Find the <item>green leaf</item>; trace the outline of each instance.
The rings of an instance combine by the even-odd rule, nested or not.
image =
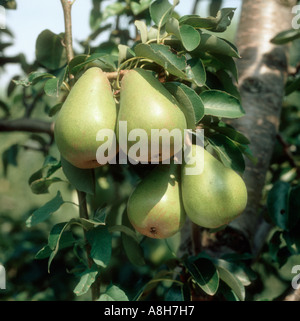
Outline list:
[[[64,200],[63,200],[60,192],[58,191],[56,196],[41,207],[32,213],[28,219],[26,221],[26,225],[27,227],[31,227],[46,220],[55,212],[60,208],[63,203],[64,205]]]
[[[63,102],[59,103],[53,106],[49,109],[48,114],[51,118],[52,117],[58,113],[63,105]]]
[[[7,103],[2,100],[0,100],[0,108],[4,113],[3,117],[1,114],[1,118],[8,118],[6,117],[10,116],[10,108]]]
[[[8,165],[11,165],[15,167],[17,166],[17,158],[19,150],[19,145],[17,144],[13,144],[13,145],[4,151],[3,150],[2,156],[3,170],[5,177],[7,174]]]
[[[245,115],[245,113],[239,100],[235,97],[225,92],[217,90],[209,90],[201,93],[200,96],[204,104],[205,111],[205,115],[210,115],[218,117],[231,118],[237,118],[241,117]]]
[[[102,19],[102,20],[106,20],[108,18],[112,16],[120,15],[124,13],[126,8],[126,5],[122,3],[116,2],[117,3],[110,4],[106,6],[103,12]]]
[[[156,44],[138,44],[134,50],[137,57],[146,58],[151,60],[161,66],[171,74],[176,75],[174,76],[185,78],[186,76],[184,71],[186,67],[186,61],[184,57],[179,57],[171,51],[171,49],[169,46]]]
[[[225,70],[230,72],[234,78],[237,83],[238,81],[238,72],[237,68],[236,63],[233,57],[225,55],[214,53],[210,53],[210,54],[221,66],[221,68]]]
[[[33,181],[30,185],[31,191],[35,194],[42,194],[49,193],[49,187],[54,183],[58,182],[62,182],[62,180],[61,179],[57,177],[52,177],[54,178],[43,178]]]
[[[40,33],[37,39],[36,44],[36,58],[39,63],[50,70],[55,70],[60,68],[64,66],[67,62],[67,57],[65,47],[62,45],[63,37],[54,33],[47,29]]]
[[[169,2],[168,0],[155,0],[150,6],[150,15],[152,20],[153,20],[156,25],[161,27],[165,25],[168,20],[171,16],[172,15],[173,7]]]
[[[65,231],[67,227],[71,225],[75,220],[76,219],[72,219],[68,222],[62,222],[57,224],[53,226],[48,237],[48,245],[49,247],[52,251],[49,257],[48,262],[48,271],[50,274],[50,266],[54,258],[58,252],[60,248],[60,242],[62,239]]]
[[[77,296],[83,295],[83,294],[87,293],[91,286],[95,281],[98,273],[98,269],[96,265],[95,264],[90,268],[88,268],[81,273],[80,274],[80,279],[73,291]]]
[[[179,20],[181,25],[189,25],[195,27],[193,28],[197,28],[206,29],[215,32],[224,32],[231,23],[232,19],[234,15],[235,8],[222,8],[222,9],[218,11],[216,17],[211,17],[203,18],[197,15],[186,15],[184,16]]]
[[[223,164],[227,167],[231,168],[235,171],[240,172],[238,173],[243,173],[245,169],[245,161],[242,153],[238,147],[238,146],[234,144],[234,142],[225,136],[221,134],[215,134],[209,137],[208,138],[209,142],[214,149],[217,153]]]
[[[235,275],[225,268],[221,266],[217,266],[217,268],[219,275],[220,279],[226,283],[233,291],[236,294],[240,301],[244,301],[245,299],[245,289],[242,283]]]
[[[141,35],[141,39],[142,43],[143,43],[147,42],[148,38],[148,32],[146,23],[144,21],[136,20],[134,23],[137,28],[139,31]]]
[[[182,43],[184,47],[187,51],[192,51],[197,48],[200,43],[200,33],[195,30],[192,26],[186,25],[184,25],[179,28],[180,36]]]
[[[37,194],[48,193],[48,189],[51,184],[53,183],[62,181],[62,180],[58,178],[54,178],[50,179],[49,177],[54,173],[61,167],[61,163],[51,156],[47,156],[44,162],[43,167],[31,175],[28,182],[31,188],[33,193]]]
[[[34,85],[39,82],[50,78],[55,78],[55,76],[49,73],[45,72],[40,72],[36,71],[29,74],[28,77],[27,82],[28,80],[28,85]]]
[[[49,248],[53,251],[57,248],[59,248],[60,241],[63,240],[63,233],[68,226],[69,226],[70,222],[60,222],[62,223],[55,224],[52,228],[49,234],[48,239],[48,244]],[[71,233],[72,234],[69,230],[68,236],[65,237],[71,238],[70,237]]]
[[[271,41],[271,43],[279,45],[285,44],[292,41],[300,38],[300,31],[297,29],[288,29],[290,30],[286,30],[279,33],[269,41]]]
[[[300,217],[300,184],[296,185],[298,186],[293,186],[290,193],[289,198],[289,206],[288,225],[289,229],[293,228],[295,226],[299,223]]]
[[[181,40],[181,36],[179,26],[179,22],[176,18],[172,17],[167,22],[165,26],[166,32],[170,34],[175,36],[177,39]]]
[[[105,293],[101,294],[98,300],[96,301],[130,301],[125,293],[125,292],[118,287],[114,285],[110,285],[107,289]]]
[[[202,290],[206,293],[210,295],[214,295],[218,289],[219,283],[219,276],[217,271],[213,263],[209,259],[203,258],[199,258],[195,260],[190,259],[186,260],[184,264],[193,278]]]
[[[59,95],[60,86],[59,85],[59,79],[55,77],[56,78],[52,78],[46,81],[44,88],[46,95],[53,97],[58,97]]]
[[[209,128],[214,130],[226,136],[232,140],[241,144],[248,145],[246,144],[250,144],[250,142],[248,138],[246,137],[241,133],[234,129],[234,128],[223,122],[219,122],[218,125],[210,125],[210,127]]]
[[[140,0],[139,3],[132,1],[130,1],[130,7],[134,15],[138,15],[142,12],[149,8],[150,4],[153,1],[151,0]]]
[[[247,286],[251,284],[251,281],[249,277],[245,271],[242,266],[238,265],[237,263],[233,263],[222,259],[213,259],[214,264],[218,267],[222,267],[222,268],[227,270],[231,273],[245,286]]]
[[[61,163],[63,171],[66,177],[73,186],[78,190],[85,193],[94,195],[95,191],[95,180],[94,173],[93,169],[81,169],[76,167],[71,164],[66,160],[63,158],[61,158]]]
[[[288,228],[288,223],[289,201],[289,196],[291,189],[291,187],[289,183],[281,181],[277,181],[273,186],[271,190],[269,191],[267,199],[267,206],[269,215],[272,221],[278,226],[284,230]]]
[[[106,226],[98,226],[88,231],[87,230],[86,236],[87,240],[91,246],[91,250],[90,255],[96,264],[100,266],[105,268],[108,264],[111,258],[112,246],[111,241],[112,243],[112,238]]]
[[[233,44],[226,40],[211,34],[204,33],[200,32],[201,39],[200,42],[199,46],[194,50],[191,53],[193,57],[197,56],[202,57],[200,56],[204,53],[202,52],[208,52],[214,54],[219,54],[236,58],[240,58],[240,56],[236,48]]]
[[[201,99],[195,91],[191,88],[181,83],[177,82],[169,82],[164,84],[167,89],[168,89],[178,102],[180,107],[184,113],[187,121],[187,127],[192,130],[195,129],[195,124],[199,122],[203,118],[204,114],[204,106]]]
[[[121,236],[122,244],[125,252],[128,258],[131,263],[138,266],[142,266],[145,265],[144,254],[143,256],[143,251],[138,241],[130,236],[122,232]],[[122,224],[132,230],[132,232],[135,232],[128,218],[126,210],[123,212],[122,219]]]
[[[75,240],[71,231],[65,231],[61,236],[59,243],[59,250],[67,248],[71,246],[75,243]],[[44,259],[49,257],[53,251],[47,243],[40,251],[39,249],[38,253],[35,256],[36,259]]]
[[[96,52],[89,56],[82,57],[78,57],[74,62],[73,59],[70,63],[72,64],[69,66],[70,72],[74,75],[75,75],[83,68],[87,65],[96,62],[101,69],[107,68],[110,70],[116,70],[116,66],[115,61],[113,55],[101,52]]]
[[[296,76],[292,81],[287,82],[285,89],[285,95],[289,95],[294,92],[298,90],[300,90],[300,76]]]
[[[191,80],[192,81],[198,86],[204,86],[206,82],[206,73],[205,68],[200,58],[192,58],[187,61],[186,74],[187,72],[187,80]]]
[[[119,54],[118,63],[119,65],[124,61],[135,56],[135,53],[126,45],[119,44],[118,46]]]

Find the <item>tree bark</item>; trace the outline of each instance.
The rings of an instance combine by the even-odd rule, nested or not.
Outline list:
[[[248,191],[248,204],[246,209],[240,217],[232,222],[231,226],[241,231],[250,242],[253,251],[258,252],[263,237],[268,230],[262,216],[261,200],[267,172],[269,167],[279,125],[288,65],[287,47],[273,45],[270,41],[276,34],[284,30],[290,29],[292,19],[291,6],[295,1],[257,0],[244,0],[237,36],[236,43],[242,58],[237,61],[237,66],[239,73],[239,89],[243,106],[246,112],[245,116],[232,122],[233,126],[242,132],[249,138],[251,151],[257,159],[257,164],[246,159],[246,168],[244,176]]]

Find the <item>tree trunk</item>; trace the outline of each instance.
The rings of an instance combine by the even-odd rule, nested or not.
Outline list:
[[[237,63],[239,74],[239,88],[243,107],[246,112],[245,116],[231,122],[234,127],[246,135],[251,143],[250,148],[257,161],[256,165],[246,159],[246,167],[244,178],[248,191],[248,204],[246,210],[224,230],[213,234],[209,233],[204,229],[199,228],[188,222],[183,231],[182,242],[179,253],[190,253],[193,248],[194,255],[202,249],[217,255],[228,250],[234,250],[241,253],[248,251],[256,253],[264,241],[269,227],[262,218],[261,201],[265,180],[273,150],[280,119],[282,103],[284,95],[284,88],[287,72],[287,47],[273,45],[270,41],[277,33],[291,28],[292,15],[291,10],[291,1],[259,0],[244,0],[237,35],[236,44],[241,56]]]
[[[239,74],[239,88],[243,106],[246,112],[245,116],[232,122],[233,126],[245,134],[249,139],[251,143],[250,147],[253,154],[257,159],[256,165],[247,160],[244,176],[248,191],[248,205],[245,211],[239,218],[232,222],[231,226],[241,231],[250,242],[254,254],[260,247],[267,229],[262,217],[261,199],[267,173],[273,151],[280,120],[282,104],[284,96],[284,86],[287,74],[287,47],[273,45],[270,41],[277,33],[291,28],[292,15],[291,10],[291,1],[259,0],[244,0],[237,36],[236,44],[242,57],[237,63]]]

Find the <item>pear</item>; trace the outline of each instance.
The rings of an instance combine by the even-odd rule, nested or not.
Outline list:
[[[246,206],[247,202],[247,190],[244,182],[240,175],[230,168],[226,167],[218,160],[207,151],[198,145],[192,145],[191,152],[195,156],[197,151],[199,155],[204,155],[204,163],[202,157],[195,158],[194,164],[187,164],[187,162],[182,165],[181,182],[183,203],[187,215],[191,221],[200,226],[208,228],[216,228],[226,225],[242,213]],[[202,172],[192,176],[193,169],[202,164]]]
[[[173,129],[177,129],[182,137],[184,137],[184,131],[187,127],[186,117],[174,97],[169,92],[158,79],[153,76],[151,72],[146,70],[137,68],[127,72],[122,79],[120,94],[120,107],[118,115],[117,135],[117,139],[119,143],[120,150],[127,154],[130,149],[137,142],[127,140],[127,149],[119,140],[127,136],[132,130],[141,129],[147,134],[142,146],[137,153],[139,161],[144,162],[150,161],[151,159],[159,161],[163,159],[170,159],[179,148],[182,149],[183,140],[175,139],[172,135],[168,136]],[[157,138],[159,145],[156,152],[151,153],[151,130],[168,131],[166,135],[162,134],[166,139],[165,141],[169,142],[170,152],[164,158],[162,151],[165,146],[162,137]],[[120,121],[127,122],[127,130],[121,130]]]
[[[147,176],[143,178],[130,195],[127,205],[128,218],[135,229],[142,234],[151,238],[162,239],[170,237],[177,233],[180,230],[184,223],[186,218],[182,202],[180,190],[180,169],[179,165],[173,164],[160,164],[151,172]]]
[[[115,130],[117,114],[116,106],[110,84],[105,74],[100,68],[92,67],[85,71],[72,88],[61,109],[55,122],[54,133],[57,146],[62,156],[73,165],[82,169],[98,167],[105,164],[99,164],[96,159],[96,151],[102,143],[96,140],[97,132],[102,129],[106,129]],[[108,149],[113,148],[111,143]]]

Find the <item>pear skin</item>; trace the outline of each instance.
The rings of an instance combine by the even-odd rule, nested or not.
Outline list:
[[[162,239],[170,237],[176,234],[182,227],[186,218],[182,202],[180,190],[180,166],[173,164],[169,165],[159,165],[142,180],[133,191],[128,200],[127,208],[128,218],[135,229],[142,234],[151,238]]]
[[[186,169],[192,169],[197,163],[191,164],[182,164],[181,183],[183,204],[187,215],[191,221],[200,226],[208,228],[216,228],[226,225],[242,213],[247,205],[247,190],[244,182],[240,175],[230,168],[225,167],[221,162],[200,146],[196,145],[192,145],[192,152],[194,156],[197,149],[203,149],[198,152],[204,152],[204,164],[202,173],[194,175],[187,175]],[[195,161],[203,161],[199,159]]]
[[[61,109],[55,122],[54,130],[55,140],[58,148],[62,156],[73,165],[79,168],[85,169],[98,167],[105,164],[99,164],[96,159],[96,152],[101,144],[96,138],[97,132],[102,129],[106,129],[115,130],[117,111],[111,87],[109,82],[106,76],[100,68],[93,67],[85,71],[72,88]]]
[[[163,141],[160,136],[159,143],[159,151],[153,155],[151,153],[151,130],[167,130],[170,132],[174,129],[180,129],[181,137],[184,138],[184,131],[187,127],[186,118],[178,103],[165,87],[150,73],[152,72],[137,68],[127,72],[122,79],[120,94],[120,107],[118,115],[117,136],[121,150],[120,137],[126,135],[135,129],[142,129],[147,133],[148,141],[146,151],[143,155],[139,154],[139,160],[146,162],[152,159],[162,160],[162,148],[164,148]],[[170,153],[164,158],[169,160],[177,150],[182,147],[183,139],[179,142],[170,135],[168,140],[170,143]],[[127,121],[127,132],[120,132],[118,125],[120,121]],[[123,150],[126,154],[130,148],[136,143],[128,140],[127,143],[127,150]]]

